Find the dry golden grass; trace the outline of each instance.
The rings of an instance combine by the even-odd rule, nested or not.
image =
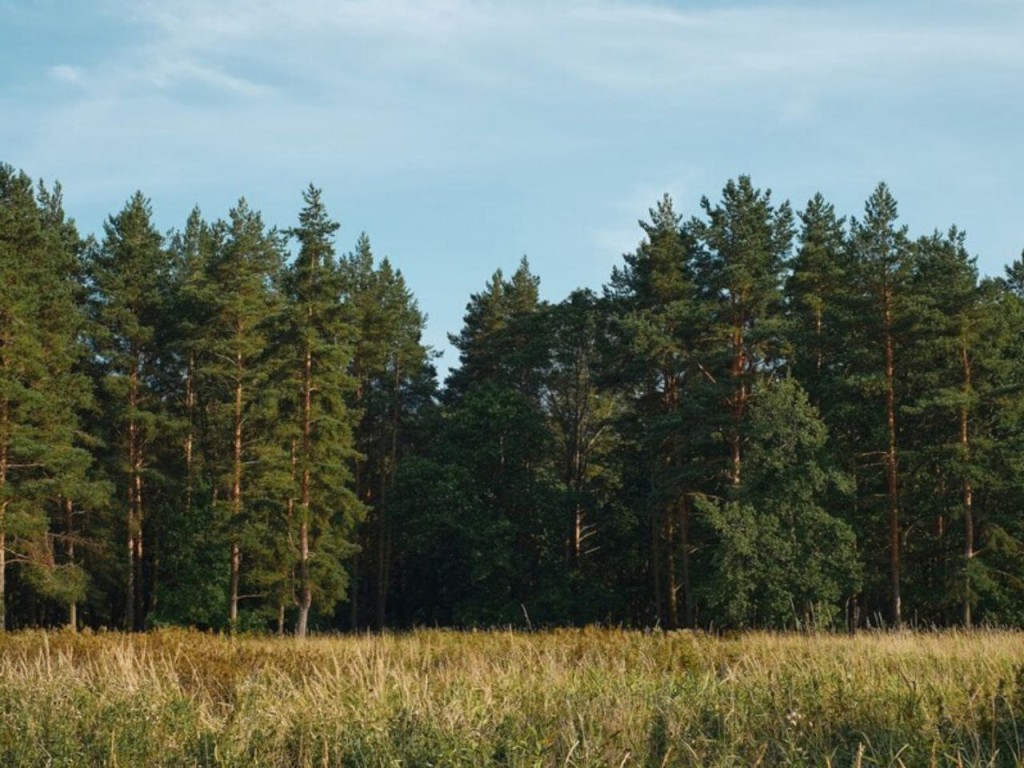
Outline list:
[[[655,634],[589,628],[538,633],[422,631],[409,633],[296,640],[222,637],[178,630],[139,635],[28,632],[0,636],[0,765],[235,766],[479,766],[678,766],[825,765],[840,766],[1021,765],[1024,753],[1024,635],[1009,633],[866,634],[857,636],[748,634],[725,638],[688,633]]]

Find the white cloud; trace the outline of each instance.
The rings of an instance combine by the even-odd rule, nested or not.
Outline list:
[[[81,85],[85,80],[85,72],[80,68],[75,66],[64,64],[60,64],[51,67],[48,71],[49,76],[54,80],[58,82],[73,85]]]
[[[582,93],[677,98],[712,92],[720,99],[753,86],[785,89],[790,81],[824,89],[858,78],[898,78],[968,66],[1024,68],[1024,55],[1016,28],[1003,17],[990,24],[985,17],[928,20],[896,15],[888,6],[826,7],[759,5],[691,9],[600,0],[502,3],[488,0],[194,0],[118,0],[145,37],[140,47],[122,53],[134,69],[151,72],[148,81],[165,88],[190,79],[234,92],[257,94],[280,78],[293,84],[354,88],[371,71],[381,87],[414,90],[441,83],[455,99],[468,96],[450,89],[508,89],[512,96]],[[1002,13],[1024,21],[1017,9],[1004,7]]]
[[[968,71],[971,89],[991,87],[989,74],[1012,73],[1014,82],[1024,69],[1024,45],[1018,44],[1024,6],[1001,5],[987,13],[924,16],[904,5],[863,4],[693,6],[596,0],[502,2],[483,0],[104,0],[108,16],[127,23],[132,33],[86,70],[64,63],[50,68],[49,80],[78,86],[39,119],[47,121],[33,134],[59,143],[69,124],[78,127],[74,146],[123,135],[126,174],[140,162],[155,163],[150,139],[156,134],[177,153],[169,176],[186,163],[227,168],[257,155],[266,172],[298,167],[311,174],[323,164],[349,179],[371,175],[427,186],[442,173],[448,184],[503,168],[508,183],[532,183],[515,168],[574,167],[570,159],[626,152],[645,143],[662,144],[665,157],[675,158],[654,179],[707,170],[693,164],[711,141],[743,151],[755,124],[761,142],[767,126],[794,133],[813,130],[838,115],[893,104]],[[641,183],[650,187],[630,210],[643,212],[660,194],[648,175]],[[846,118],[830,131],[863,133],[863,124]],[[697,135],[703,144],[687,145],[681,137]]]

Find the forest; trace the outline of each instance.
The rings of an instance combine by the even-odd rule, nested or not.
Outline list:
[[[426,320],[400,271],[362,236],[345,252],[317,187],[297,196],[297,218],[286,229],[269,225],[242,198],[224,219],[208,220],[197,208],[176,232],[158,232],[149,200],[137,191],[95,237],[79,232],[63,206],[61,190],[0,164],[0,629],[62,626],[142,630],[175,624],[213,630],[295,633],[425,627],[541,627],[599,625],[704,629],[1024,626],[1024,260],[1014,261],[999,277],[981,277],[962,230],[909,233],[886,184],[876,186],[857,215],[845,215],[817,194],[799,211],[741,175],[686,215],[665,195],[640,222],[635,250],[626,254],[599,291],[579,289],[556,303],[540,299],[540,280],[524,257],[511,276],[499,271],[467,300],[463,328],[449,337],[460,358],[442,383],[422,334]]]

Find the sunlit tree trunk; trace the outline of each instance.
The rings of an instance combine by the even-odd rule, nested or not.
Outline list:
[[[231,534],[229,623],[232,630],[237,630],[239,601],[241,554],[238,532],[234,529],[240,522],[242,510],[242,470],[243,448],[243,359],[241,353],[236,353],[235,358],[234,424],[233,437],[233,451],[231,505],[231,513],[233,529]]]
[[[310,554],[309,539],[310,507],[311,500],[310,489],[311,476],[310,472],[312,413],[312,352],[308,345],[304,356],[303,377],[302,451],[304,460],[301,473],[300,490],[300,525],[299,529],[300,545],[299,577],[300,583],[300,602],[296,633],[299,638],[307,636],[309,614],[312,601],[312,593],[309,569],[309,558]]]
[[[889,546],[891,617],[894,628],[902,628],[900,566],[900,547],[901,529],[899,516],[898,491],[898,466],[895,393],[894,343],[892,328],[892,297],[890,289],[886,287],[883,291],[883,302],[886,396],[886,416],[888,439],[886,458],[887,490],[889,529]]]

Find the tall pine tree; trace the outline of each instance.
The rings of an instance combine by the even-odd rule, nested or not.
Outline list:
[[[156,332],[165,311],[170,263],[161,234],[153,227],[151,203],[137,191],[118,214],[109,217],[104,226],[105,237],[91,259],[90,272],[96,336],[96,353],[101,365],[103,398],[107,425],[107,470],[115,486],[125,547],[124,574],[124,625],[130,630],[143,629],[152,597],[150,574],[146,574],[145,530],[148,524],[150,482],[159,471],[152,461],[153,448],[161,433],[162,403],[154,387],[159,353]]]
[[[351,362],[354,331],[340,302],[340,276],[334,254],[333,237],[339,225],[328,217],[319,190],[311,185],[303,194],[305,205],[299,215],[299,226],[289,233],[299,241],[299,252],[286,277],[288,315],[287,356],[293,369],[292,417],[295,431],[291,449],[297,494],[292,504],[298,546],[296,587],[298,608],[296,635],[305,637],[315,596],[322,607],[329,610],[345,593],[348,578],[341,565],[353,546],[349,543],[363,509],[351,488],[352,468],[355,458],[353,416],[344,400],[355,384],[348,370]]]

